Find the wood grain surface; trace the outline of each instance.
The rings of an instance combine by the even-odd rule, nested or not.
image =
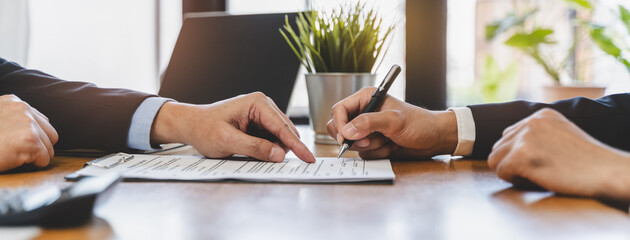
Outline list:
[[[106,199],[97,206],[94,218],[84,226],[62,229],[44,229],[38,239],[511,239],[630,239],[630,219],[627,211],[611,207],[596,200],[564,197],[543,191],[525,191],[512,188],[511,184],[498,179],[483,160],[452,160],[448,157],[441,157],[433,160],[393,161],[393,168],[397,178],[394,184],[312,184],[155,182],[121,182]],[[35,171],[24,170],[0,175],[0,187],[47,186],[64,186],[72,183],[64,180],[64,176],[81,168],[89,158],[56,157],[47,169]],[[337,156],[338,146],[313,144],[312,131],[306,126],[299,126],[302,138],[318,157]],[[350,156],[358,156],[353,151]]]

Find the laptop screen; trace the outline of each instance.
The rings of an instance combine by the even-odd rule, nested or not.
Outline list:
[[[260,91],[271,97],[282,111],[286,111],[299,67],[299,61],[286,43],[279,30],[285,22],[286,15],[292,23],[297,14],[293,13],[262,14],[254,15],[232,15],[212,13],[195,13],[186,15],[185,19],[168,66],[164,74],[159,94],[164,97],[172,98],[178,101],[199,104],[211,103],[243,94]]]

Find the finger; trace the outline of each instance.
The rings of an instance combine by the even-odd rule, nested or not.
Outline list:
[[[226,145],[226,151],[230,154],[241,154],[255,158],[261,160],[275,162],[281,162],[284,160],[286,152],[279,146],[265,139],[252,136],[246,134],[235,129],[229,133],[230,138],[229,141],[231,144]]]
[[[291,150],[280,141],[276,140],[272,142],[274,143],[272,144],[274,144],[280,147],[286,152],[290,151]]]
[[[29,148],[30,155],[30,159],[27,160],[23,163],[31,163],[36,166],[39,167],[45,167],[49,164],[50,160],[50,155],[49,151],[45,145],[42,141],[37,141],[34,145]]]
[[[491,170],[496,170],[501,161],[503,161],[506,156],[512,149],[513,148],[514,142],[516,142],[515,138],[508,139],[508,140],[501,138],[493,147],[492,151],[488,157],[488,165]]]
[[[45,145],[44,147],[44,143],[41,143],[40,147],[38,149],[37,154],[34,159],[33,164],[38,167],[46,167],[49,163],[51,158],[54,154],[54,152],[51,153]]]
[[[296,134],[292,131],[289,123],[285,122],[283,118],[278,115],[276,111],[267,104],[260,104],[259,111],[256,113],[260,116],[257,118],[260,122],[259,123],[262,127],[275,136],[287,147],[294,152],[297,157],[306,162],[315,162],[315,158],[308,148],[300,141]]]
[[[505,129],[504,130],[502,134],[503,137],[510,135],[512,135],[517,132],[519,132],[527,125],[525,120],[522,120],[510,126]]]
[[[39,126],[34,126],[38,135],[40,141],[43,145],[48,154],[49,158],[55,157],[54,156],[54,151],[53,144],[47,134]]]
[[[337,133],[341,133],[341,128],[346,125],[351,117],[357,116],[370,100],[372,95],[377,88],[371,87],[367,87],[369,88],[364,88],[334,105],[331,111],[332,118],[333,124]],[[341,144],[343,141],[343,137],[339,134],[335,134],[334,138]]]
[[[496,173],[498,177],[506,181],[510,182],[510,181],[514,176],[514,172],[511,166],[510,165],[510,160],[508,159],[504,159],[504,160],[499,162],[496,167]]]
[[[526,128],[526,124],[519,122],[505,129],[503,133],[501,138],[494,144],[492,150],[493,150],[501,145],[505,144],[507,142],[511,142],[512,140],[513,139],[517,137],[524,132],[525,128]]]
[[[492,152],[489,154],[487,163],[490,169],[495,170],[497,166],[504,158],[514,147],[514,145],[518,140],[520,135],[523,133],[522,128],[523,125],[516,124],[511,126],[504,131],[503,136],[494,144],[492,148]]]
[[[281,111],[279,109],[275,103],[272,99],[266,96],[265,97],[267,101],[267,102],[273,111],[275,111],[278,116],[282,118],[283,122],[287,124],[291,130],[298,138],[300,137],[298,132],[294,125],[286,115]]]
[[[393,151],[394,145],[390,143],[385,145],[380,148],[373,150],[369,151],[359,152],[359,156],[363,159],[381,159],[390,157]]]
[[[337,133],[333,119],[331,119],[327,124],[327,130],[330,136],[338,141],[341,146],[342,142],[343,141],[339,142],[340,139],[337,138]]]
[[[521,159],[517,158],[517,151],[510,151],[498,164],[496,168],[496,172],[498,177],[506,181],[510,182],[514,184],[518,184],[523,177],[520,173],[522,172],[521,165]]]
[[[47,117],[38,110],[35,108],[34,108],[27,103],[25,101],[25,105],[26,104],[29,106],[32,113],[39,116],[47,122],[49,122],[49,121],[48,117]]]
[[[57,143],[59,137],[57,132],[52,125],[51,125],[46,117],[34,108],[30,108],[33,110],[33,117],[41,129],[45,134],[45,135],[48,139],[48,143],[49,142],[53,145]]]
[[[358,151],[362,152],[363,151],[368,151],[375,150],[382,147],[384,145],[390,141],[380,133],[376,132],[378,133],[373,133],[362,139],[355,141],[350,150]]]
[[[29,107],[31,115],[35,121],[39,124],[40,128],[45,132],[50,141],[53,145],[58,141],[58,135],[57,131],[53,128],[49,121],[49,118],[47,117],[38,110],[29,105],[28,103],[24,102],[24,104],[25,104]]]
[[[266,97],[271,106],[274,108],[285,121],[285,122],[289,124],[291,128],[298,137],[299,139],[300,137],[300,135],[298,131],[290,119],[279,109],[275,103],[270,97]]]
[[[386,110],[384,111],[361,114],[344,126],[341,131],[341,134],[344,138],[352,140],[357,140],[365,137],[374,132],[380,132],[386,137],[391,138],[401,127],[402,122],[401,120],[400,112],[396,110]]]
[[[36,109],[32,107],[26,102],[21,102],[26,105],[32,118],[38,123],[40,127],[46,134],[52,144],[55,144],[58,140],[58,134],[56,131],[49,122],[49,120],[46,116]],[[13,95],[14,101],[21,101],[20,99],[14,96]]]

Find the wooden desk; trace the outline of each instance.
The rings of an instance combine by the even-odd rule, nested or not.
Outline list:
[[[199,183],[123,182],[115,188],[110,198],[96,209],[96,217],[87,226],[58,230],[47,229],[42,232],[41,239],[305,239],[546,239],[630,239],[630,217],[626,212],[612,208],[594,200],[559,197],[547,192],[526,192],[512,189],[510,184],[497,178],[483,160],[444,160],[430,161],[394,162],[393,167],[397,177],[394,185],[336,184],[215,183]],[[43,171],[0,175],[0,187],[48,185],[68,185],[63,176],[81,168],[88,159],[80,158],[56,157],[51,167]],[[335,156],[338,150],[337,146],[313,145],[312,134],[306,126],[300,126],[303,137],[318,156]]]

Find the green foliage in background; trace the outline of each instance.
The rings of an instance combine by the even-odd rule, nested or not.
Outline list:
[[[484,62],[484,70],[480,77],[481,95],[485,103],[495,103],[511,101],[516,98],[517,92],[518,66],[516,62],[510,63],[505,69],[501,69],[495,59],[491,56],[487,56]]]
[[[594,8],[590,1],[588,0],[564,0],[564,2],[568,4],[570,7],[575,8],[580,8],[592,10]]]
[[[325,14],[315,11],[300,13],[296,19],[297,30],[292,28],[287,17],[285,25],[279,31],[309,73],[337,72],[356,73],[371,73],[376,64],[377,60],[381,60],[386,51],[385,43],[392,32],[393,26],[382,26],[382,19],[374,10],[366,9],[365,4],[359,3],[348,11],[342,5],[339,10],[333,10],[330,14]]]
[[[575,40],[562,62],[554,62],[552,56],[546,56],[541,50],[541,46],[557,44],[551,38],[554,32],[551,28],[540,27],[535,24],[529,24],[528,28],[526,23],[539,11],[536,8],[525,12],[519,15],[513,12],[509,13],[503,18],[486,25],[486,40],[490,41],[503,33],[507,33],[511,34],[508,40],[503,43],[508,46],[516,48],[520,50],[528,55],[544,68],[547,74],[559,84],[560,78],[560,73],[563,71],[571,75],[573,71],[566,71],[567,65],[573,56],[575,48]],[[614,32],[612,28],[591,23],[591,19],[577,19],[573,24],[586,28],[590,37],[594,44],[607,54],[618,60],[630,73],[630,57],[624,54],[624,52],[630,52],[630,43],[626,41],[630,38],[630,11],[619,4],[619,12],[618,17],[620,22],[624,25],[626,32],[621,35]],[[595,5],[589,0],[563,0],[570,8],[588,11],[592,13],[595,9]]]
[[[620,18],[622,22],[626,28],[626,29],[630,34],[630,14],[629,10],[622,6],[619,6],[620,14]]]
[[[523,27],[524,21],[539,10],[535,9],[525,13],[521,16],[517,16],[514,12],[508,13],[508,15],[502,19],[493,22],[487,25],[485,30],[486,40],[491,40],[500,34],[516,26],[519,27]]]
[[[514,47],[519,49],[527,54],[533,58],[537,63],[541,65],[550,77],[559,83],[560,78],[559,73],[559,69],[553,66],[550,60],[544,58],[539,46],[543,44],[555,44],[556,42],[548,38],[555,32],[551,29],[537,28],[530,32],[525,31],[516,33],[509,38],[505,43],[506,45]]]
[[[624,65],[630,73],[630,60],[629,56],[624,56],[624,51],[626,52],[630,51],[629,43],[624,39],[628,39],[630,32],[630,11],[621,5],[619,7],[619,19],[625,28],[626,32],[622,34],[614,34],[613,30],[603,26],[590,23],[588,23],[590,36],[593,41],[602,51],[611,56]]]
[[[514,12],[509,13],[503,18],[486,25],[486,40],[490,41],[501,34],[510,31],[511,35],[503,44],[520,50],[534,59],[538,64],[542,66],[548,75],[556,82],[560,81],[560,73],[564,63],[558,64],[554,63],[551,58],[544,55],[541,51],[541,45],[552,45],[557,42],[550,38],[554,32],[553,29],[536,26],[527,28],[524,23],[536,14],[539,9],[533,9],[519,15]]]

